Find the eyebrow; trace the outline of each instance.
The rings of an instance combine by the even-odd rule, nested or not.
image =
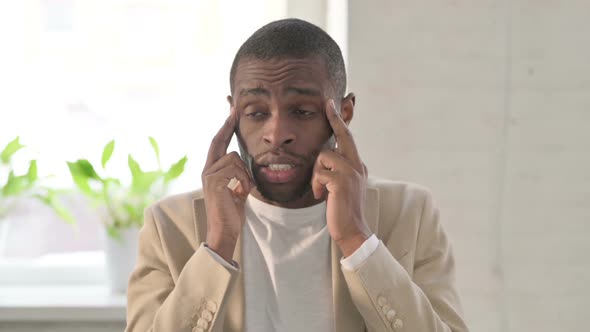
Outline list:
[[[292,93],[304,95],[309,96],[319,96],[321,95],[319,90],[318,90],[310,88],[287,87],[285,91],[288,95],[288,93]]]
[[[261,87],[255,87],[257,88],[243,89],[241,90],[239,95],[242,96],[253,95],[257,96],[262,95],[269,97],[270,97],[270,91]]]
[[[310,88],[288,87],[284,90],[286,94],[296,94],[308,96],[320,96],[321,94],[319,90]],[[270,97],[270,91],[262,87],[255,87],[257,88],[243,89],[241,90],[239,95],[242,97],[249,95]]]

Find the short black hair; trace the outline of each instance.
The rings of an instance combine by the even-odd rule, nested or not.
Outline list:
[[[299,19],[290,18],[276,21],[266,24],[255,32],[241,45],[234,58],[230,72],[230,86],[233,94],[234,81],[239,61],[244,58],[250,57],[263,60],[293,58],[301,59],[311,56],[319,56],[325,63],[329,78],[333,85],[334,92],[343,97],[346,90],[346,70],[341,50],[337,44],[325,31],[313,24]]]

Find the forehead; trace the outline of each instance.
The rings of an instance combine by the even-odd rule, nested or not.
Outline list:
[[[286,87],[295,86],[318,89],[324,94],[326,89],[330,86],[326,68],[324,61],[319,58],[314,56],[299,59],[295,58],[275,59],[265,59],[245,58],[239,61],[235,75],[235,89],[234,94],[239,95],[242,89],[258,87],[264,87],[270,90],[280,90]]]

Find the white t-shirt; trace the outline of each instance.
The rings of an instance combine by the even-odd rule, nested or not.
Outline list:
[[[331,274],[331,242],[326,223],[326,202],[311,207],[299,209],[286,209],[262,202],[250,195],[246,203],[246,220],[242,234],[243,249],[242,270],[244,274],[245,310],[245,332],[321,331],[325,332],[334,331]],[[378,247],[380,241],[373,235],[350,256],[341,259],[342,268],[353,271],[358,268]],[[207,247],[202,246],[208,253],[228,269],[237,269]]]
[[[245,319],[246,331],[266,332],[277,331],[334,331],[330,255],[330,237],[326,223],[326,206],[325,202],[307,208],[295,209],[286,209],[262,202],[250,195],[246,203],[246,221],[243,231],[243,258],[242,266],[244,275],[245,297]]]

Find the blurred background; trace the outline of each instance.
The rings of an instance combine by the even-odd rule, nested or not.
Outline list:
[[[0,0],[0,148],[17,136],[25,146],[12,166],[25,173],[30,159],[37,159],[39,172],[53,188],[74,188],[66,162],[86,158],[99,166],[103,147],[112,138],[118,143],[109,166],[110,175],[128,181],[127,153],[131,153],[147,168],[157,165],[147,137],[156,137],[163,165],[188,155],[185,171],[171,186],[171,193],[197,189],[209,142],[229,112],[225,97],[229,92],[229,69],[237,48],[255,29],[273,20],[288,17],[304,18],[326,29],[342,47],[348,67],[349,89],[358,96],[352,131],[371,176],[416,182],[431,189],[441,211],[442,221],[452,241],[457,262],[457,279],[467,321],[472,331],[582,331],[590,301],[590,117],[590,2],[585,0],[475,0],[413,1],[391,0],[247,0],[101,0]],[[121,331],[125,324],[125,297],[109,292],[104,228],[97,212],[80,197],[69,195],[65,202],[77,221],[75,227],[62,221],[48,208],[33,200],[20,200],[6,223],[0,258],[0,331]]]

